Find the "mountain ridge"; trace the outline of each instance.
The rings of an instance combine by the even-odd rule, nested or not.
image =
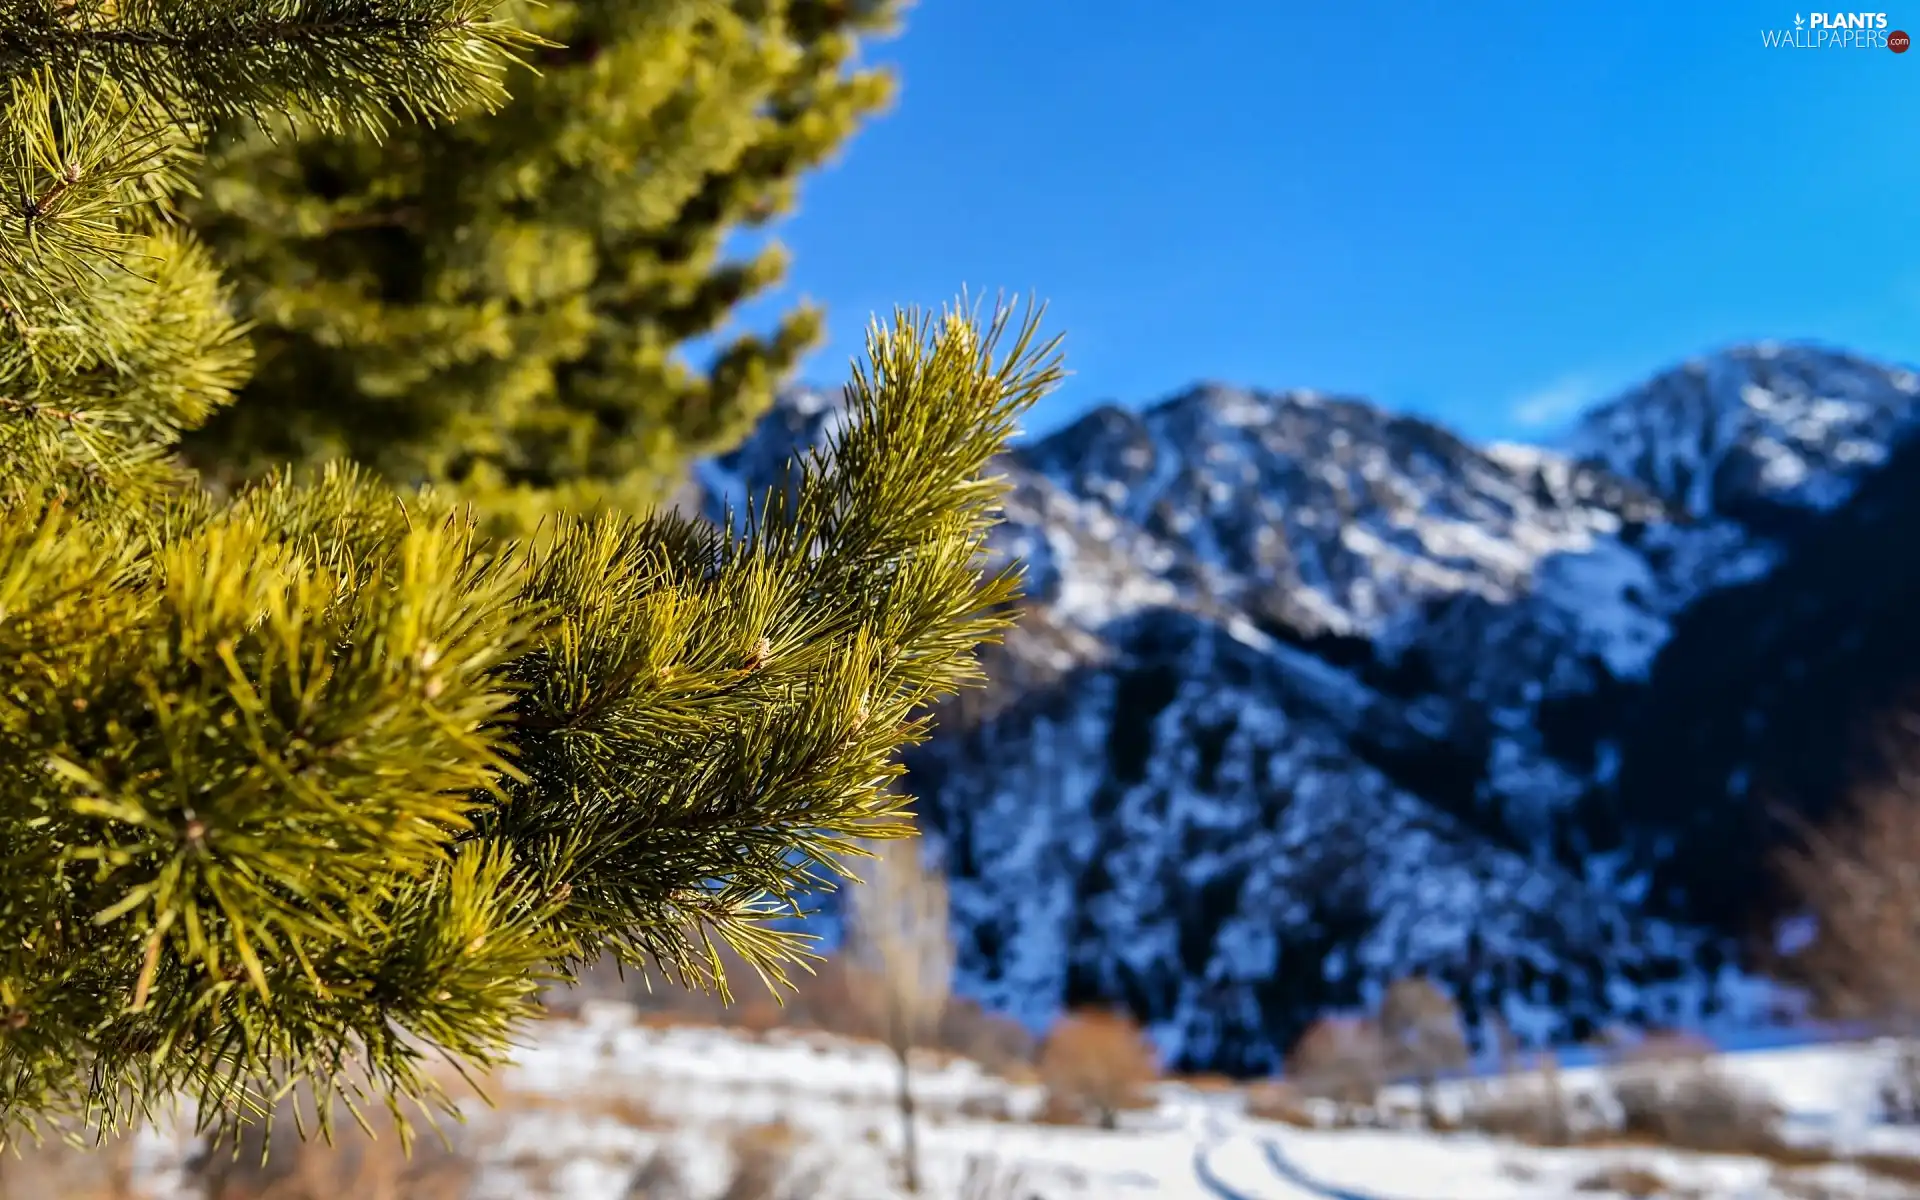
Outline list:
[[[1810,646],[1873,562],[1867,549],[1808,574],[1835,522],[1859,524],[1857,494],[1884,510],[1864,525],[1884,537],[1920,500],[1883,478],[1914,473],[1898,447],[1915,414],[1915,373],[1806,343],[1759,343],[1688,361],[1588,413],[1562,447],[1476,446],[1428,420],[1387,413],[1357,398],[1200,384],[1139,411],[1104,406],[1004,457],[1011,494],[991,553],[1029,565],[1024,622],[991,659],[991,689],[945,708],[933,741],[910,757],[908,785],[952,878],[962,988],[1037,1023],[1064,1004],[1119,1001],[1147,1021],[1171,1058],[1193,1068],[1263,1071],[1317,1011],[1363,1003],[1394,975],[1426,971],[1452,987],[1472,1019],[1494,1014],[1539,1038],[1577,1035],[1611,1021],[1763,1020],[1776,995],[1740,970],[1747,917],[1712,889],[1763,892],[1764,825],[1738,795],[1684,797],[1662,775],[1721,790],[1755,753],[1743,698],[1716,697],[1699,674],[1741,663],[1761,700],[1767,665],[1791,658],[1765,636],[1779,589],[1794,589]],[[715,496],[772,482],[794,446],[818,443],[840,418],[830,394],[791,396],[739,451],[708,466],[704,479]],[[1870,675],[1920,679],[1918,647],[1882,655]],[[1831,794],[1788,799],[1809,813],[1831,808]]]

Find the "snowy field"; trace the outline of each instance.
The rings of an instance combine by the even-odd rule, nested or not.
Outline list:
[[[1756,1158],[1691,1154],[1650,1147],[1542,1149],[1476,1135],[1376,1129],[1311,1129],[1250,1119],[1239,1092],[1163,1084],[1155,1109],[1128,1115],[1117,1132],[1037,1123],[1043,1097],[1035,1086],[1006,1083],[964,1060],[927,1063],[917,1076],[925,1196],[932,1200],[1303,1200],[1551,1200],[1556,1197],[1669,1196],[1698,1200],[1863,1200],[1920,1196],[1920,1190],[1841,1162],[1787,1167]],[[498,1109],[477,1104],[456,1137],[464,1155],[482,1164],[468,1195],[475,1200],[730,1200],[729,1182],[744,1147],[779,1142],[782,1174],[794,1184],[755,1192],[755,1200],[897,1200],[892,1166],[898,1135],[892,1060],[879,1047],[791,1031],[750,1037],[719,1029],[645,1026],[624,1005],[601,1004],[544,1024],[495,1087]],[[1887,1047],[1856,1044],[1756,1051],[1727,1056],[1726,1071],[1768,1090],[1786,1111],[1792,1139],[1855,1152],[1920,1153],[1916,1133],[1874,1126],[1869,1119]],[[1602,1087],[1597,1070],[1573,1067],[1560,1076],[1568,1096]],[[164,1146],[150,1145],[152,1195],[169,1196]],[[1478,1084],[1452,1084],[1442,1104],[1456,1103]]]

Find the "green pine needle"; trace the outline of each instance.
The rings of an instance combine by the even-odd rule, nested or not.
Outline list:
[[[1054,345],[1037,341],[1037,312],[902,314],[875,330],[848,395],[854,418],[826,452],[808,456],[742,520],[719,530],[672,514],[559,516],[526,542],[489,537],[482,517],[443,492],[401,492],[363,467],[281,470],[230,493],[205,490],[174,454],[180,437],[232,398],[249,368],[248,342],[208,254],[167,215],[203,122],[271,106],[299,124],[374,124],[378,113],[440,118],[490,103],[505,49],[535,45],[468,0],[0,0],[0,146],[0,672],[0,1140],[121,1130],[177,1098],[218,1138],[294,1093],[312,1098],[324,1137],[336,1107],[444,1103],[428,1063],[483,1069],[502,1060],[545,986],[602,957],[726,993],[721,945],[774,987],[807,961],[807,942],[779,927],[805,893],[843,879],[864,838],[905,835],[898,752],[926,736],[935,701],[980,679],[976,651],[1004,631],[1018,579],[982,566],[1002,488],[990,471],[1021,413],[1060,377]]]

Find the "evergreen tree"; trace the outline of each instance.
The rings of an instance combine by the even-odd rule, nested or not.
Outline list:
[[[770,334],[734,336],[705,370],[690,370],[675,353],[713,333],[736,307],[780,280],[786,263],[777,245],[740,260],[726,257],[726,238],[788,209],[799,176],[831,154],[891,93],[885,74],[849,69],[859,36],[883,29],[893,17],[893,0],[513,0],[505,11],[546,40],[503,110],[445,126],[415,125],[378,140],[362,135],[281,139],[249,126],[220,137],[191,214],[227,266],[261,360],[240,398],[187,443],[196,462],[242,478],[289,459],[350,457],[397,481],[454,483],[508,524],[523,526],[549,509],[646,508],[681,480],[689,457],[727,448],[743,436],[819,331],[818,313],[802,305],[783,314]]]
[[[984,328],[961,311],[877,328],[848,392],[855,420],[749,516],[718,529],[668,515],[557,519],[537,544],[487,541],[472,518],[432,493],[402,494],[352,468],[273,476],[224,498],[203,491],[171,454],[177,438],[230,398],[248,364],[209,257],[165,218],[210,124],[278,112],[333,133],[450,118],[502,100],[512,58],[539,47],[480,0],[0,0],[0,724],[0,1143],[49,1123],[120,1128],[161,1098],[184,1094],[216,1129],[298,1086],[328,1115],[342,1096],[432,1099],[423,1059],[495,1062],[544,983],[602,957],[718,987],[717,944],[777,980],[804,943],[766,919],[842,867],[859,838],[902,834],[896,752],[925,735],[930,701],[977,678],[976,647],[999,634],[1013,576],[984,574],[979,556],[1000,492],[986,470],[1017,417],[1058,375],[1053,352],[1002,311]]]

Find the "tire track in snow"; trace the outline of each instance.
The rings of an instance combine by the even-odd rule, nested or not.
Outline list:
[[[1348,1190],[1328,1185],[1305,1174],[1283,1151],[1277,1141],[1271,1138],[1261,1138],[1260,1143],[1263,1158],[1273,1174],[1295,1188],[1325,1200],[1386,1200],[1386,1198],[1369,1193]]]
[[[1195,1180],[1213,1200],[1310,1200],[1316,1193],[1302,1190],[1299,1186],[1278,1173],[1261,1174],[1255,1154],[1241,1155],[1249,1161],[1235,1164],[1242,1168],[1240,1186],[1229,1182],[1215,1167],[1213,1159],[1222,1150],[1258,1151],[1258,1143],[1243,1129],[1236,1128],[1222,1119],[1218,1113],[1210,1113],[1200,1122],[1192,1155],[1192,1169]]]
[[[1193,1157],[1193,1170],[1196,1178],[1203,1188],[1218,1200],[1258,1200],[1232,1188],[1213,1171],[1210,1160],[1211,1151],[1218,1146],[1203,1144],[1195,1146]]]

